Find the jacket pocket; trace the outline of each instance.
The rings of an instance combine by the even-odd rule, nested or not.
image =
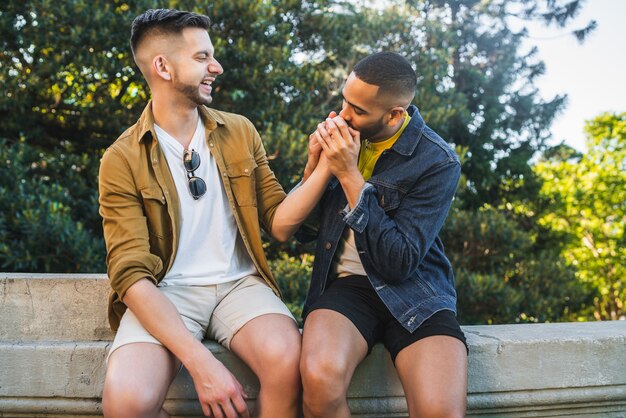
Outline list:
[[[143,188],[140,191],[143,201],[143,206],[144,214],[147,220],[147,224],[149,235],[163,239],[170,229],[169,215],[167,211],[167,206],[165,197],[161,189],[157,186]]]
[[[237,205],[242,207],[245,206],[257,206],[255,172],[257,166],[256,160],[251,159],[246,159],[236,163],[232,163],[226,166],[227,173],[231,189],[233,192]]]
[[[401,202],[404,195],[402,192],[397,189],[389,187],[379,184],[375,184],[376,188],[376,194],[378,202],[381,208],[387,213],[394,211],[399,207]]]

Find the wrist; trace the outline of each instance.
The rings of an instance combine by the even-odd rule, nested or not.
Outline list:
[[[336,176],[341,184],[355,184],[362,185],[365,181],[362,175],[356,166],[348,170],[337,173]]]
[[[199,341],[194,338],[194,341],[185,348],[183,353],[180,355],[179,359],[183,365],[191,372],[197,368],[196,365],[199,362],[204,364],[207,360],[207,354],[210,359],[215,359],[211,352]]]
[[[357,170],[354,172],[346,173],[338,178],[347,200],[349,205],[350,209],[354,208],[358,200],[358,198],[365,183],[364,179],[360,172]]]
[[[302,179],[302,183],[306,182],[306,181],[311,175],[313,171],[310,167],[309,164],[307,164],[304,169]]]

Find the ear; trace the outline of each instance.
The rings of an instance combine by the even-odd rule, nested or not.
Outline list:
[[[400,106],[395,106],[389,111],[387,115],[388,115],[387,125],[392,126],[394,126],[398,124],[404,117],[404,115],[406,111],[404,107]]]
[[[158,55],[153,58],[152,65],[156,75],[164,80],[170,81],[171,79],[170,66],[167,58],[162,55]]]

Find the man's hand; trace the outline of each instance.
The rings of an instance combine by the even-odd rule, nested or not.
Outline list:
[[[360,139],[360,133],[349,127],[343,118],[339,116],[327,119],[324,123],[320,124],[315,134],[323,150],[322,155],[328,159],[328,169],[340,182],[349,204],[350,208],[354,208],[357,203],[362,188],[365,182],[358,168],[358,161],[360,148],[361,144]]]
[[[360,148],[360,133],[349,127],[343,118],[337,116],[329,117],[325,122],[321,123],[314,134],[324,153],[328,159],[329,168],[334,175],[340,179],[348,175],[358,173],[358,160]]]
[[[241,385],[229,371],[212,354],[209,350],[188,331],[173,303],[148,279],[142,279],[132,285],[125,294],[123,301],[148,331],[177,357],[188,370],[194,382],[204,414],[217,418],[237,418],[242,417],[249,418],[249,413],[245,402],[246,396]]]
[[[324,125],[326,122],[321,122],[315,132],[314,132],[309,136],[308,153],[308,159],[304,171],[303,179],[303,183],[307,180],[310,175],[315,169],[320,161],[322,147],[319,141],[317,133],[319,129],[320,125]],[[333,118],[337,117],[337,113],[335,111],[331,111],[328,116],[328,118]]]
[[[227,368],[211,354],[199,341],[196,355],[185,365],[193,380],[204,415],[216,418],[249,418],[250,414],[245,401],[247,397],[242,386]]]

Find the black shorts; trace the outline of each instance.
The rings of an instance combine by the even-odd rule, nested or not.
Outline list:
[[[419,340],[430,336],[443,335],[458,338],[467,347],[465,336],[453,312],[449,310],[440,310],[427,319],[412,333],[405,329],[394,317],[376,293],[367,277],[355,275],[337,279],[331,282],[321,296],[311,308],[309,313],[317,309],[327,309],[335,311],[346,317],[355,325],[366,341],[368,346],[368,355],[376,343],[381,341],[389,351],[394,362],[399,352],[406,347]]]

